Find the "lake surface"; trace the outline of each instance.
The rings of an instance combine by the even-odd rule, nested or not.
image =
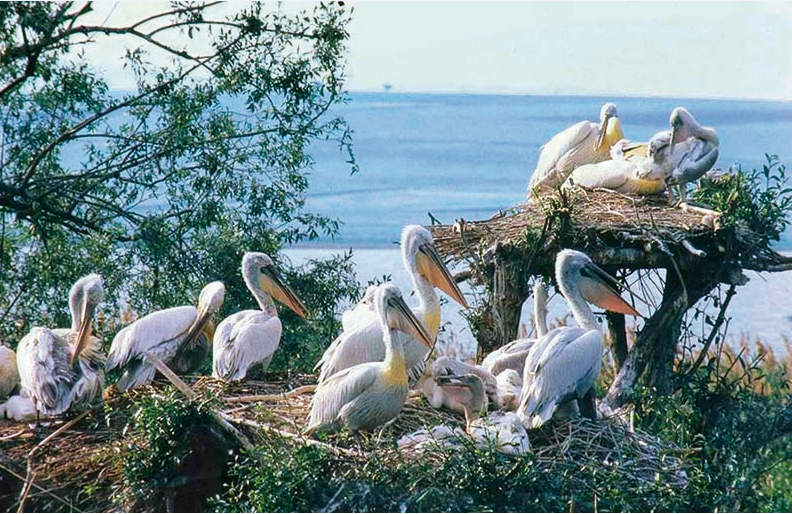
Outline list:
[[[286,250],[295,264],[343,249],[353,248],[360,282],[390,274],[401,289],[410,290],[396,244],[404,224],[430,224],[430,214],[443,223],[452,223],[457,219],[480,220],[524,200],[528,181],[538,157],[539,147],[557,132],[583,119],[596,120],[603,102],[615,101],[626,137],[643,142],[656,132],[668,128],[668,115],[675,106],[686,106],[703,125],[716,127],[720,140],[719,169],[739,162],[743,169],[759,168],[766,162],[764,153],[777,154],[787,166],[792,156],[792,102],[600,97],[563,97],[488,95],[379,93],[352,93],[350,102],[337,108],[354,130],[354,152],[361,171],[351,176],[344,156],[332,144],[318,143],[310,150],[316,164],[310,175],[310,188],[307,200],[307,209],[337,218],[343,222],[339,236],[332,240],[327,238]],[[792,272],[751,274],[749,284],[738,289],[729,311],[732,319],[728,336],[735,340],[742,336],[762,338],[778,351],[785,351],[787,338],[792,336],[792,307],[786,300],[792,296]],[[447,305],[445,314],[457,338],[472,338],[457,309]],[[564,304],[556,299],[551,305],[551,318],[564,316]],[[792,238],[787,231],[776,249],[792,252]]]

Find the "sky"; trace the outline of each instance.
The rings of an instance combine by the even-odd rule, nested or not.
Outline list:
[[[345,3],[353,8],[346,69],[349,91],[380,91],[389,83],[392,91],[536,94],[603,94],[607,95],[792,100],[792,2],[496,2],[468,1],[406,2],[354,1]],[[167,2],[103,2],[95,3],[95,20],[121,24],[167,6]],[[102,44],[86,52],[91,61],[107,69],[115,80],[111,87],[131,87],[116,70],[122,45]],[[311,6],[306,1],[283,4],[287,11]],[[236,10],[244,4],[231,1],[221,9]]]

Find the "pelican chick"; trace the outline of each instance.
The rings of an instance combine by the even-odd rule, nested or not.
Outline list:
[[[373,300],[373,304],[385,345],[385,356],[382,362],[366,362],[343,369],[318,384],[312,401],[307,427],[304,432],[309,435],[321,430],[336,430],[345,425],[357,439],[359,430],[372,430],[394,419],[402,410],[408,391],[408,379],[403,346],[398,330],[412,336],[415,340],[431,349],[432,341],[420,322],[405,303],[399,290],[391,284],[382,284],[377,290]]]
[[[28,421],[35,420],[37,416],[37,411],[36,406],[31,398],[24,394],[14,395],[8,398],[5,403],[0,404],[0,419],[8,419],[18,421]]]
[[[447,388],[441,385],[440,377],[471,374],[478,376],[484,389],[483,408],[486,409],[488,402],[498,403],[498,391],[497,380],[493,373],[481,366],[465,363],[447,356],[441,356],[432,363],[430,376],[422,378],[419,385],[431,406],[437,409],[444,408],[460,414],[464,413],[464,405],[458,401],[454,396],[447,393]]]
[[[436,339],[440,328],[441,314],[440,303],[434,287],[438,287],[465,308],[469,307],[452,276],[443,263],[435,247],[431,233],[424,227],[417,225],[408,225],[402,230],[401,241],[402,261],[418,298],[419,304],[412,311],[425,329],[432,344]],[[385,358],[384,334],[378,320],[374,316],[345,330],[331,343],[315,367],[320,369],[318,382],[321,383],[338,372],[360,363],[381,361]],[[414,339],[404,339],[403,347],[407,368],[413,381],[417,380],[422,374],[425,360],[429,352],[426,346]]]
[[[551,418],[559,406],[571,400],[577,400],[581,413],[592,419],[596,418],[594,387],[600,371],[603,348],[603,337],[599,329],[599,325],[587,302],[593,303],[610,311],[638,316],[637,311],[623,300],[616,289],[618,282],[595,264],[583,252],[564,250],[557,255],[555,269],[558,286],[580,327],[563,327],[552,330],[536,342],[526,360],[523,378],[523,386],[518,414],[526,428],[537,428]]]
[[[213,338],[213,377],[227,381],[244,379],[251,367],[261,366],[265,374],[273,356],[279,345],[282,331],[282,325],[272,298],[279,300],[301,317],[305,317],[307,311],[299,298],[282,280],[270,257],[266,254],[254,252],[245,252],[242,261],[242,273],[244,282],[259,305],[259,310],[244,310],[228,316],[218,325]]]
[[[4,345],[0,344],[0,400],[7,398],[16,390],[20,383],[20,379],[17,367],[16,353],[10,348]]]
[[[20,342],[17,349],[17,364],[23,394],[32,399],[37,411],[49,415],[58,415],[70,409],[78,410],[86,408],[99,398],[104,384],[104,372],[102,368],[105,358],[100,349],[100,340],[92,335],[92,321],[96,308],[105,295],[101,275],[89,274],[75,282],[69,293],[69,306],[72,319],[71,329],[52,329],[44,327],[34,327]]]
[[[641,178],[642,167],[630,160],[608,160],[593,164],[588,164],[575,168],[570,177],[567,185],[574,185],[589,189],[607,189],[624,194],[637,194],[644,195],[659,194],[666,190],[666,182],[661,179]]]
[[[106,366],[106,370],[124,369],[117,383],[118,390],[122,392],[150,383],[156,375],[156,368],[146,358],[144,353],[149,352],[159,358],[177,374],[187,374],[195,371],[207,360],[214,333],[214,326],[210,318],[221,306],[224,298],[225,288],[222,282],[216,281],[206,285],[199,294],[198,308],[191,306],[174,307],[153,312],[135,321],[117,333],[111,345]]]
[[[476,446],[480,448],[493,448],[503,453],[517,455],[527,452],[530,448],[528,437],[519,417],[515,413],[498,411],[493,413],[486,417],[481,416],[486,407],[486,397],[484,393],[484,386],[479,376],[473,374],[451,375],[438,377],[438,382],[455,401],[464,406],[464,410],[466,421],[466,433],[476,442]]]
[[[537,164],[530,181],[528,200],[535,195],[554,190],[562,186],[574,169],[585,164],[597,163],[610,158],[609,152],[612,145],[624,137],[617,115],[615,103],[606,103],[601,108],[599,124],[588,121],[582,121],[558,133],[542,146]]]

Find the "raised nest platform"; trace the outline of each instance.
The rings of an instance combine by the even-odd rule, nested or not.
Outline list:
[[[131,502],[131,494],[124,494],[122,454],[140,442],[129,428],[134,399],[146,395],[163,394],[166,382],[158,381],[127,395],[116,396],[43,446],[36,447],[68,421],[55,421],[46,426],[0,420],[0,505],[7,511],[16,511],[23,495],[25,510],[64,511],[90,511],[139,510],[152,507]],[[305,383],[313,383],[315,376],[300,376],[288,381],[252,382],[225,384],[207,377],[193,378],[191,386],[199,401],[213,397],[212,409],[235,428],[242,437],[257,447],[276,445],[321,446],[336,463],[339,475],[351,467],[361,468],[374,452],[383,463],[420,459],[440,465],[450,451],[465,451],[462,447],[451,450],[438,448],[420,453],[397,450],[394,441],[421,428],[442,424],[464,427],[463,416],[431,408],[422,397],[412,394],[399,417],[384,430],[380,439],[373,433],[365,439],[370,452],[361,453],[352,437],[346,431],[323,438],[323,442],[304,438],[300,433],[306,422],[312,393]],[[670,488],[683,488],[686,484],[684,452],[643,434],[627,432],[618,421],[574,420],[547,425],[529,433],[535,465],[548,472],[606,467],[648,484],[662,480]],[[585,489],[593,486],[582,479],[575,486]],[[26,477],[31,477],[29,491],[22,493]],[[33,459],[27,459],[35,448]]]

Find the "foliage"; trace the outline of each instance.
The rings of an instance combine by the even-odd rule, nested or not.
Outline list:
[[[125,431],[132,434],[120,455],[124,473],[123,486],[116,494],[116,501],[126,503],[134,502],[150,510],[164,511],[163,493],[184,479],[179,476],[191,452],[196,452],[192,440],[195,431],[205,432],[211,430],[212,422],[207,403],[188,402],[183,400],[180,392],[170,388],[165,395],[141,395],[133,406],[135,410]]]
[[[746,228],[761,236],[761,240],[756,242],[754,251],[768,249],[771,243],[779,241],[781,235],[790,222],[788,215],[792,208],[792,190],[787,183],[789,179],[786,175],[786,168],[777,155],[764,154],[767,162],[760,170],[743,171],[739,164],[721,176],[709,179],[702,179],[702,185],[694,191],[694,198],[724,213],[722,220],[727,228]]]
[[[313,162],[306,150],[313,141],[333,140],[347,153],[352,173],[357,170],[351,150],[351,132],[343,120],[327,113],[332,105],[345,101],[343,59],[350,11],[339,5],[319,4],[293,15],[254,3],[248,6],[222,4],[229,16],[217,15],[218,4],[181,3],[126,26],[92,24],[90,3],[14,2],[0,5],[0,316],[13,322],[0,325],[0,338],[15,343],[34,324],[68,326],[66,299],[69,287],[79,276],[95,271],[105,278],[106,299],[103,332],[113,333],[126,309],[141,315],[154,309],[194,303],[203,284],[219,278],[232,290],[226,301],[226,312],[250,303],[249,295],[235,287],[242,252],[249,250],[277,254],[283,245],[337,233],[338,221],[304,209],[309,170]],[[87,59],[87,50],[123,38],[129,47],[122,59],[134,91],[110,90],[107,76]],[[350,288],[345,276],[329,288]]]

